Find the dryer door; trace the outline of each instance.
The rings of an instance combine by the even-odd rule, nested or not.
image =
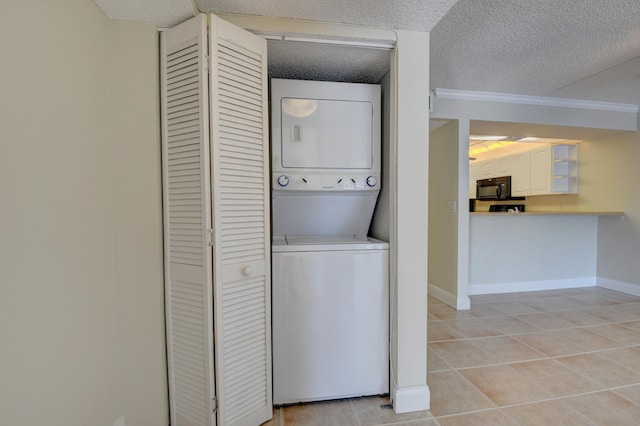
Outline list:
[[[371,169],[373,162],[373,103],[366,101],[355,101],[291,98],[281,98],[282,153],[282,167],[291,168],[336,169]]]

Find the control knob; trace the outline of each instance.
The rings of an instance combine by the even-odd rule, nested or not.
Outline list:
[[[281,187],[285,187],[289,184],[289,180],[288,176],[284,175],[282,175],[278,177],[277,182]]]
[[[377,180],[375,176],[370,176],[366,178],[366,184],[370,187],[375,187],[377,183]]]

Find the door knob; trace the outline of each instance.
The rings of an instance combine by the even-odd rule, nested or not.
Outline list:
[[[242,274],[245,276],[250,276],[252,274],[252,270],[249,266],[242,268]]]

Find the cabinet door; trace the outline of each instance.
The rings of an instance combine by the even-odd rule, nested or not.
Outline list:
[[[512,171],[512,160],[511,156],[505,156],[507,157],[502,157],[495,160],[495,176],[497,177],[506,176],[510,176]]]
[[[551,153],[549,145],[544,147],[535,149],[530,152],[530,195],[545,195],[551,193]]]
[[[207,61],[206,16],[201,15],[161,33],[161,50],[162,136],[165,266],[165,291],[168,370],[171,425],[215,425],[214,407],[213,332],[212,291],[212,248],[207,242],[211,221],[209,134]]]
[[[516,154],[511,157],[511,177],[512,175],[511,190],[512,196],[524,196],[529,195],[529,187],[530,175],[529,171],[530,165],[529,156],[529,152],[524,152],[522,153]]]
[[[496,172],[496,160],[485,160],[480,163],[480,174],[481,178],[489,178],[496,177],[495,170]]]
[[[214,248],[214,316],[216,384],[218,396],[218,422],[223,425],[258,425],[272,418],[270,226],[269,165],[267,100],[268,96],[266,40],[212,15],[209,28],[211,143],[211,158]]]

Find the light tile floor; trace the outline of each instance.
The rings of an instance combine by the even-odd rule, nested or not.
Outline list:
[[[509,425],[640,425],[640,298],[596,287],[494,295],[471,296],[471,311],[457,311],[435,299],[429,298],[427,382],[431,393],[431,411],[396,415],[387,407],[389,400],[383,397],[361,398],[301,405],[275,409],[270,426],[299,425],[374,425],[391,424],[408,426]]]

